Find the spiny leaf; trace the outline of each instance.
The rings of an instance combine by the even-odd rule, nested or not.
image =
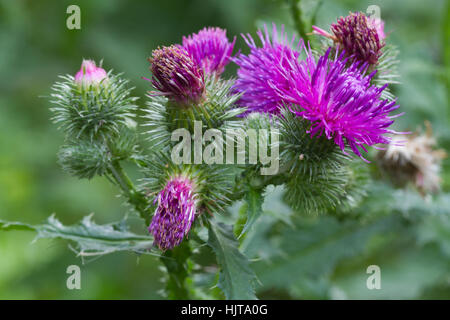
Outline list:
[[[238,250],[239,243],[234,236],[233,231],[231,226],[211,221],[209,227],[209,236],[208,243],[216,254],[217,261],[220,267],[220,270],[218,286],[222,289],[227,299],[235,300],[240,299],[250,300],[256,298],[254,291],[254,284],[256,277],[252,269],[250,268],[248,259]]]
[[[147,235],[140,235],[130,232],[126,226],[124,221],[117,223],[103,225],[99,225],[92,221],[92,215],[86,216],[79,223],[68,226],[64,225],[52,214],[45,223],[36,226],[18,222],[9,222],[0,220],[0,230],[21,230],[36,231],[37,233],[35,240],[42,238],[59,238],[74,241],[77,245],[76,250],[79,256],[94,256],[107,254],[120,251],[131,251],[141,254],[150,254],[150,250],[153,246],[153,238]]]

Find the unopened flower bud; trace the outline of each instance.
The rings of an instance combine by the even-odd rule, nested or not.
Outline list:
[[[74,79],[76,83],[82,86],[98,85],[105,79],[107,79],[107,74],[105,70],[101,67],[97,67],[95,62],[91,60],[83,60],[80,70],[76,74]]]
[[[196,195],[195,197],[193,182],[189,179],[185,177],[177,177],[168,181],[163,190],[161,190],[155,200],[157,207],[149,228],[149,232],[153,233],[155,244],[162,250],[167,250],[179,245],[190,229],[195,217],[196,211]]]
[[[187,105],[199,103],[203,99],[205,92],[205,86],[203,70],[194,62],[184,48],[173,45],[168,47],[164,47],[153,51],[152,56],[149,60],[151,63],[151,70],[153,74],[151,82],[158,92],[152,92],[152,94],[165,96],[172,100],[177,102],[183,105]]]
[[[332,39],[342,50],[343,48],[348,55],[353,55],[357,60],[365,62],[371,65],[376,64],[381,55],[381,50],[385,45],[384,40],[385,36],[384,29],[384,22],[380,19],[372,17],[367,17],[364,13],[358,12],[356,13],[350,13],[347,17],[342,17],[335,23],[331,25],[331,30],[333,34],[330,34],[324,30],[316,26],[313,26],[313,33]]]

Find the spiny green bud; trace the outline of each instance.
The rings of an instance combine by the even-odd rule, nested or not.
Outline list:
[[[76,177],[90,179],[97,175],[101,176],[106,174],[112,159],[111,154],[104,145],[97,143],[93,143],[86,141],[77,141],[77,142],[62,146],[58,154],[59,162],[63,169],[65,171]]]
[[[53,92],[51,95],[53,106],[50,110],[54,113],[53,121],[58,124],[66,133],[69,139],[87,137],[92,140],[105,139],[117,134],[122,126],[131,118],[135,116],[134,112],[137,108],[134,102],[138,99],[130,96],[132,88],[125,88],[128,81],[121,78],[120,75],[113,75],[111,71],[107,73],[101,68],[95,66],[95,63],[91,61],[84,61],[82,68],[74,77],[70,75],[62,76],[62,81],[54,84],[52,88]]]

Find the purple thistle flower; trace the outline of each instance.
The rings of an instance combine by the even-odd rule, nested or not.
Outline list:
[[[193,189],[193,185],[192,181],[184,177],[178,177],[169,180],[163,190],[161,190],[155,200],[157,207],[149,228],[149,232],[153,233],[155,244],[162,250],[171,249],[180,244],[184,237],[189,231],[194,220],[196,211],[196,197]]]
[[[290,85],[286,87],[284,83],[276,90],[282,100],[288,103],[295,104],[298,108],[291,105],[290,109],[298,116],[311,121],[311,127],[309,131],[312,136],[325,134],[328,139],[333,139],[345,154],[345,141],[355,154],[364,159],[358,147],[367,152],[365,145],[370,146],[381,143],[386,144],[390,142],[390,137],[384,134],[397,133],[388,127],[395,121],[392,119],[401,115],[389,116],[390,112],[399,108],[395,101],[381,100],[381,93],[388,86],[378,87],[369,84],[376,71],[365,76],[369,64],[360,62],[353,62],[348,66],[349,58],[344,58],[345,53],[337,54],[333,59],[329,59],[330,47],[325,55],[320,57],[317,62],[310,51],[306,50],[307,58],[300,62],[294,54],[290,59],[291,63],[288,68],[278,67],[280,75],[283,75]]]
[[[153,51],[152,56],[149,60],[151,64],[151,70],[153,74],[151,81],[153,85],[159,92],[150,92],[155,95],[163,95],[174,101],[184,106],[198,103],[203,99],[205,91],[205,84],[203,71],[199,67],[191,58],[184,48],[173,45],[172,46],[160,48]]]
[[[240,67],[237,73],[238,77],[233,88],[237,92],[242,94],[238,103],[243,107],[247,107],[249,112],[257,112],[278,113],[283,101],[276,90],[288,90],[290,85],[285,76],[279,72],[278,66],[289,69],[293,59],[297,60],[300,54],[298,50],[299,44],[296,49],[293,48],[294,38],[289,42],[283,26],[282,25],[280,39],[278,36],[276,26],[273,24],[272,37],[270,37],[267,27],[264,27],[264,34],[260,29],[257,33],[262,43],[262,48],[257,47],[252,37],[248,34],[242,36],[250,48],[250,54],[247,56],[241,53],[232,60]]]
[[[349,56],[352,55],[356,59],[368,63],[372,65],[377,63],[379,58],[382,54],[381,50],[385,45],[384,40],[385,36],[384,29],[384,22],[378,18],[368,17],[363,13],[359,12],[355,13],[350,13],[348,16],[339,18],[336,23],[331,25],[332,35],[317,26],[313,26],[313,33],[327,37],[331,39],[339,45],[340,49],[344,49]]]
[[[197,34],[193,34],[187,37],[183,37],[182,42],[182,46],[190,55],[193,60],[200,66],[201,66],[206,74],[214,74],[218,76],[223,73],[225,67],[229,62],[236,38],[230,43],[226,35],[226,30],[216,27],[211,27],[200,30]]]

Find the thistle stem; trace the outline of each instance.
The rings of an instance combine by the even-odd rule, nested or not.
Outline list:
[[[118,184],[124,193],[128,196],[135,190],[134,186],[130,179],[126,175],[123,170],[118,161],[114,161],[111,165],[110,169],[111,173],[112,174],[114,179]]]
[[[168,279],[166,284],[166,288],[169,299],[182,300],[190,299],[189,290],[187,286],[187,281],[191,270],[189,259],[192,253],[187,241],[183,241],[179,246],[165,252],[161,258],[161,260],[167,269],[168,275]]]
[[[133,205],[135,209],[140,215],[144,219],[148,222],[149,216],[148,209],[148,205],[145,196],[135,188],[134,184],[131,180],[126,174],[118,161],[117,160],[112,162],[110,169],[112,176],[121,189],[127,197],[129,203]]]
[[[305,42],[305,44],[308,40],[308,37],[305,30],[305,25],[302,19],[302,13],[300,5],[301,4],[301,0],[291,0],[290,3],[290,7],[295,26],[296,29],[299,34],[299,35]]]

